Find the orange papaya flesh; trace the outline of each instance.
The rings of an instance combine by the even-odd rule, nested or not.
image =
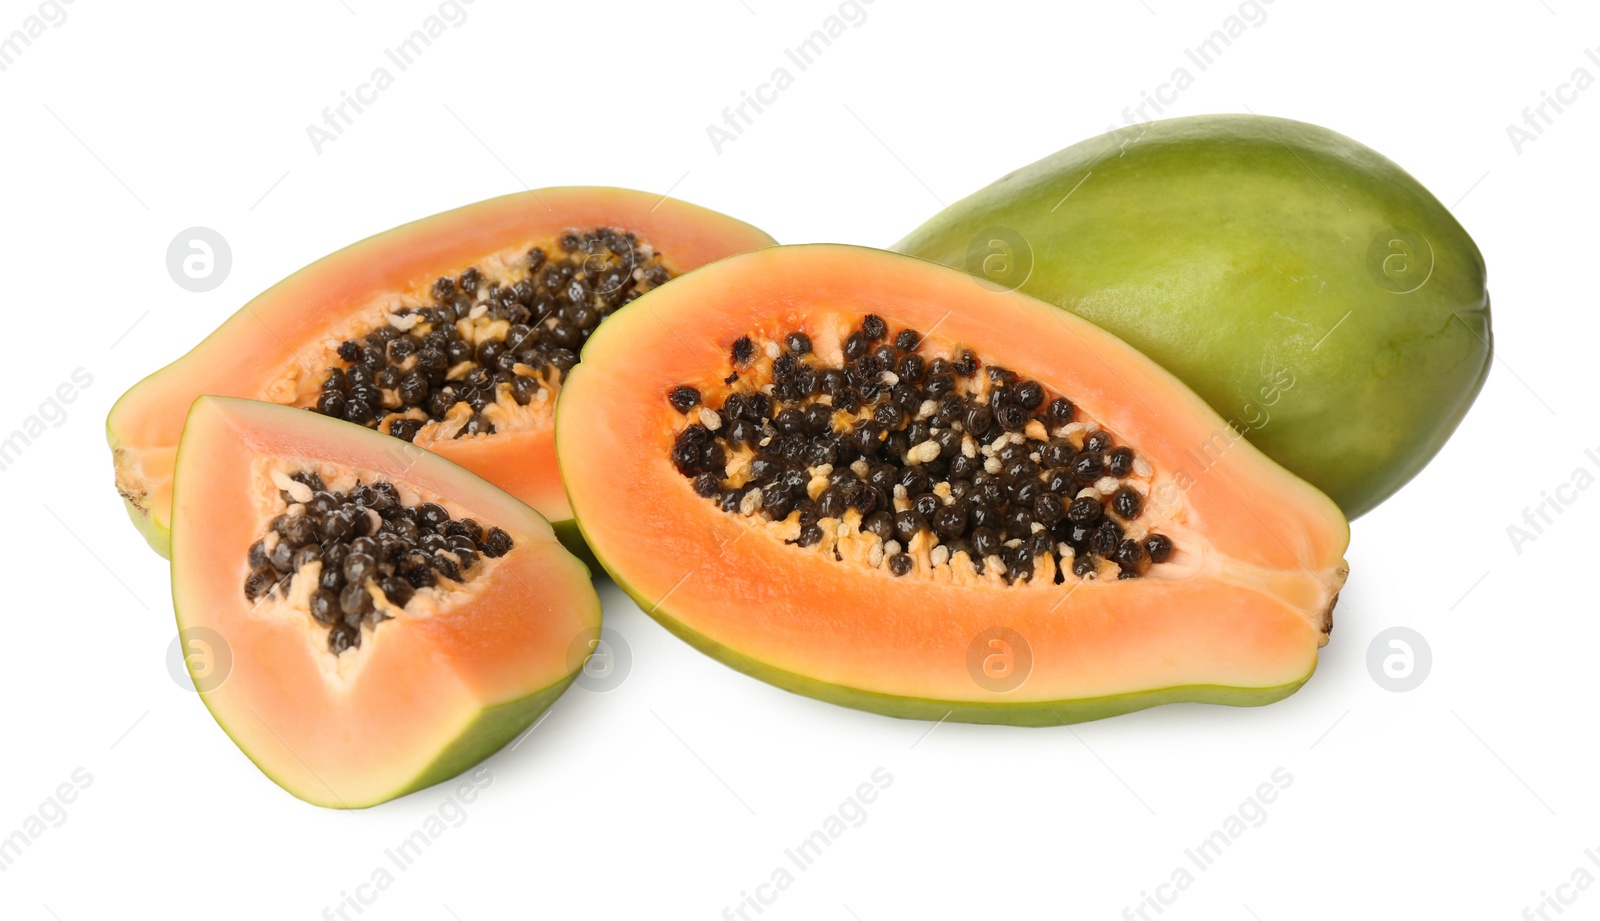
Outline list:
[[[582,553],[560,483],[551,429],[554,399],[584,337],[618,304],[701,264],[773,241],[755,228],[707,209],[652,194],[612,188],[552,188],[514,194],[438,214],[371,237],[313,263],[256,297],[186,355],[132,387],[114,406],[106,422],[117,484],[131,519],[157,552],[168,553],[173,454],[189,406],[199,394],[235,396],[315,408],[425,446],[480,474],[546,514],[574,549]],[[424,342],[431,332],[438,356],[428,356]]]
[[[1110,334],[1047,304],[921,260],[859,247],[812,245],[767,248],[704,267],[621,310],[591,338],[558,406],[557,447],[572,508],[597,559],[650,615],[705,653],[769,683],[824,700],[896,716],[1034,725],[1075,722],[1179,700],[1255,705],[1286,697],[1312,674],[1346,570],[1347,522],[1329,498],[1257,452],[1176,378]],[[1116,539],[1099,546],[1062,518],[1082,500],[1081,518],[1116,525]],[[1086,453],[1099,459],[1080,472],[1071,466]],[[967,509],[959,528],[946,507]],[[994,532],[979,544],[978,519]],[[966,412],[981,403],[988,422]]]
[[[302,800],[339,809],[369,806],[450,778],[482,760],[527,727],[573,681],[600,622],[600,608],[586,566],[563,548],[546,520],[507,493],[441,457],[362,428],[287,407],[232,398],[203,397],[195,401],[177,453],[171,570],[176,619],[187,645],[211,651],[206,660],[189,660],[198,692],[221,727],[268,777]],[[439,530],[457,534],[469,519],[487,534],[474,561],[452,543],[449,563],[411,582],[380,553],[357,562],[363,541],[385,547],[408,533],[427,559],[438,560],[429,536],[416,540],[419,507],[457,525]],[[372,572],[355,586],[367,595],[353,617],[333,611],[340,643],[330,644],[330,626],[311,612],[332,567],[352,576],[353,564]],[[321,530],[331,517],[319,501],[360,494],[363,509],[348,508],[372,525],[334,535]],[[252,558],[265,534],[265,556],[280,546],[306,545],[289,567],[264,565],[270,581],[253,584]],[[315,521],[319,530],[308,541],[284,521]]]

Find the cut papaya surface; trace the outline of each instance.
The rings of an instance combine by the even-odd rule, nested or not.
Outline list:
[[[331,808],[365,807],[447,779],[481,761],[527,727],[573,681],[600,623],[600,607],[585,565],[562,547],[546,520],[515,498],[452,462],[379,433],[288,407],[232,398],[201,397],[190,412],[176,458],[171,574],[180,635],[213,650],[208,667],[225,660],[227,669],[192,671],[198,691],[221,727],[266,775],[298,798]]]
[[[773,242],[759,230],[721,214],[662,196],[620,189],[572,187],[520,192],[432,216],[361,241],[306,267],[255,298],[186,355],[137,384],[117,402],[106,421],[118,488],[131,518],[155,550],[168,553],[173,455],[190,405],[198,394],[235,396],[315,409],[435,451],[489,479],[545,514],[580,553],[555,460],[551,428],[555,398],[585,339],[611,311],[677,275],[718,258]]]
[[[652,617],[706,653],[759,679],[822,700],[903,717],[1042,725],[1092,719],[1177,700],[1256,705],[1283,698],[1311,676],[1346,572],[1347,523],[1330,499],[1259,453],[1178,380],[1112,335],[1049,305],[921,260],[853,246],[811,245],[764,249],[711,264],[622,310],[591,338],[558,406],[558,448],[572,507],[598,560]]]

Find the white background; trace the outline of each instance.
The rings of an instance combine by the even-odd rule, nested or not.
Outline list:
[[[1160,916],[1167,919],[1519,918],[1600,848],[1594,734],[1595,557],[1600,490],[1581,491],[1544,535],[1515,549],[1506,529],[1581,468],[1600,474],[1595,388],[1598,89],[1588,89],[1519,153],[1505,129],[1582,67],[1599,79],[1600,14],[1576,0],[1413,4],[1280,0],[1203,73],[1184,56],[1240,8],[1233,0],[970,4],[878,0],[735,142],[716,152],[706,132],[839,5],[761,0],[559,6],[480,0],[320,155],[305,133],[438,6],[422,0],[302,0],[266,5],[78,1],[0,75],[7,384],[0,429],[10,432],[80,366],[93,384],[0,478],[7,515],[0,836],[10,833],[80,766],[94,781],[0,878],[0,916],[63,920],[147,916],[322,918],[446,798],[442,787],[354,814],[305,806],[259,775],[165,666],[174,628],[165,566],[124,522],[101,432],[105,411],[126,386],[182,353],[257,291],[324,253],[403,221],[526,186],[611,184],[664,192],[744,218],[786,242],[892,243],[930,214],[1009,170],[1106,128],[1182,65],[1196,77],[1169,114],[1249,110],[1321,123],[1377,147],[1416,174],[1474,234],[1490,265],[1498,357],[1484,393],[1445,451],[1401,494],[1353,525],[1351,576],[1317,675],[1294,697],[1262,710],[1174,706],[1076,727],[1033,730],[898,721],[794,697],[732,672],[674,640],[604,581],[606,619],[631,648],[631,672],[612,692],[571,691],[526,742],[487,761],[493,786],[359,918],[479,921],[508,917],[717,918],[755,888],[878,767],[894,779],[866,814],[760,916],[764,919],[1122,918],[1280,766],[1294,778],[1266,814]],[[232,244],[232,274],[208,294],[181,291],[164,267],[169,240],[194,224],[215,228]],[[1396,624],[1417,629],[1432,647],[1433,671],[1416,691],[1386,692],[1368,675],[1367,644]],[[1575,918],[1600,913],[1600,889],[1568,890]],[[4,0],[0,35],[20,25],[38,4]]]

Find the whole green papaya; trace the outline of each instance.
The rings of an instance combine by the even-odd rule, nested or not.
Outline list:
[[[1155,121],[1086,140],[1012,173],[940,212],[896,245],[896,250],[965,269],[985,284],[1019,288],[1109,329],[1162,364],[1205,398],[1232,426],[1192,452],[1201,468],[1240,435],[1333,498],[1351,519],[1373,508],[1420,471],[1451,435],[1483,385],[1491,359],[1490,313],[1483,256],[1446,207],[1394,162],[1348,137],[1307,123],[1248,115],[1213,115]]]

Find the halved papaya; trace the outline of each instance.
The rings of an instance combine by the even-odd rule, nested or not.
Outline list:
[[[177,453],[172,526],[171,583],[180,636],[212,649],[210,663],[231,662],[229,668],[194,673],[197,690],[221,727],[268,777],[303,801],[349,809],[372,805],[450,778],[494,752],[532,722],[573,681],[600,623],[600,607],[585,565],[562,547],[545,519],[507,493],[443,458],[376,432],[288,407],[233,398],[200,397],[190,412]]]
[[[425,218],[361,241],[302,269],[252,300],[190,352],[127,391],[106,420],[118,488],[131,518],[155,550],[167,555],[173,456],[188,407],[199,394],[238,396],[315,409],[395,435],[443,455],[490,480],[544,513],[580,553],[557,470],[551,430],[554,399],[585,338],[615,308],[680,273],[727,255],[773,242],[758,229],[712,211],[662,196],[620,189],[572,187],[520,192]]]
[[[1346,575],[1347,522],[1329,498],[1256,451],[1175,377],[1109,333],[1026,295],[999,291],[952,269],[896,254],[839,245],[771,247],[709,265],[624,309],[593,336],[558,405],[557,449],[576,519],[600,562],[651,616],[704,652],[757,678],[801,694],[901,717],[1040,725],[1093,719],[1175,700],[1257,705],[1287,696],[1312,674]]]

